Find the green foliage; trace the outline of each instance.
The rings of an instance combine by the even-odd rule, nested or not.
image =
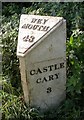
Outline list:
[[[58,115],[58,116],[62,115],[61,116],[59,120],[61,119],[65,120],[64,119],[65,116],[66,120],[71,120],[69,119],[76,120],[83,120],[84,116],[84,101],[83,103],[84,99],[84,60],[83,62],[84,58],[84,53],[82,51],[84,48],[84,32],[79,30],[78,28],[77,30],[73,31],[73,34],[71,36],[69,41],[67,41],[67,78],[68,78],[66,86],[67,94],[67,98],[63,105],[61,107],[60,111]]]
[[[31,109],[25,105],[25,104],[22,97],[18,97],[11,94],[7,94],[6,92],[0,92],[0,96],[2,96],[2,101],[3,107],[1,109],[3,113],[2,118],[2,120],[24,120],[22,119],[29,120],[33,120],[33,118],[37,118],[37,120],[39,120],[38,117],[38,112],[35,108],[31,108]]]
[[[20,75],[19,66],[19,62],[16,55],[17,41],[18,37],[17,39],[18,32],[18,28],[19,20],[17,13],[13,13],[15,14],[11,16],[11,20],[9,16],[8,20],[3,14],[2,20],[3,18],[2,25],[2,30],[3,34],[2,39],[3,37],[2,42],[3,46],[2,51],[3,56],[2,61],[2,65],[3,67],[2,66],[3,75],[6,76],[6,79],[8,76],[8,80],[11,81],[12,86],[16,87],[17,88],[21,86],[20,83]]]
[[[24,120],[22,119],[29,120],[33,120],[35,118],[36,120],[40,120],[39,111],[34,108],[31,108],[25,104],[24,98],[22,93],[17,93],[18,92],[17,89],[16,89],[13,87],[12,86],[10,83],[4,80],[3,83],[3,89],[5,90],[1,90],[0,93],[0,100],[2,97],[2,107],[0,107],[0,109],[2,112],[2,120]],[[19,94],[19,96],[17,95]]]
[[[3,3],[2,16],[2,24],[1,26],[3,35],[2,38],[3,49],[2,50],[3,57],[2,62],[3,77],[6,81],[3,81],[3,89],[0,93],[0,96],[2,96],[2,109],[3,115],[2,119],[5,120],[48,120],[46,119],[55,120],[83,120],[84,118],[84,67],[84,18],[84,4],[80,3],[69,3],[71,2],[63,3],[57,3],[53,2],[49,3],[43,2],[44,3],[38,2],[33,3],[29,2],[31,3]],[[20,15],[23,14],[31,14],[44,15],[57,16],[61,16],[65,18],[67,22],[67,39],[66,43],[67,49],[66,53],[67,59],[67,79],[66,90],[67,92],[66,96],[66,100],[58,107],[58,109],[51,111],[53,112],[48,112],[43,115],[40,114],[39,111],[34,108],[30,108],[25,104],[23,94],[22,92],[20,79],[19,61],[16,55],[17,44],[18,34],[19,23]]]

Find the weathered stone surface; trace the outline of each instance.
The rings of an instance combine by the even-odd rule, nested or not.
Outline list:
[[[21,78],[24,94],[24,96],[25,100],[28,105],[40,108],[42,110],[48,110],[49,108],[53,108],[55,105],[55,107],[59,105],[61,101],[65,98],[66,94],[66,51],[66,23],[64,19],[60,17],[38,16],[30,16],[24,15],[22,16],[26,16],[27,20],[26,19],[26,24],[31,22],[31,24],[35,22],[36,22],[35,25],[40,24],[40,25],[45,23],[46,26],[49,26],[49,30],[48,31],[38,31],[37,29],[33,30],[34,29],[30,30],[27,28],[29,27],[25,25],[25,20],[21,18],[22,23],[24,23],[23,26],[26,30],[23,32],[28,31],[31,35],[31,30],[35,37],[34,41],[30,44],[29,45],[29,41],[25,41],[27,42],[26,48],[25,46],[26,42],[25,45],[22,41],[22,45],[20,42],[22,39],[21,40],[19,36],[18,39],[18,45],[17,54],[19,58],[20,62]],[[23,44],[26,49],[20,49],[20,45],[22,47]],[[20,37],[21,35],[22,33],[20,34],[22,28],[20,28],[19,34]],[[51,22],[47,23],[49,19],[49,21]],[[37,19],[40,18],[40,20]],[[21,23],[20,26],[22,26]],[[24,34],[22,35],[23,37],[24,35]]]
[[[47,109],[49,107],[54,107],[54,105],[58,105],[60,101],[62,101],[65,97],[65,85],[66,81],[65,77],[67,76],[65,76],[66,72],[65,74],[66,63],[64,59],[62,58],[58,58],[60,59],[53,59],[39,62],[35,63],[32,63],[27,69],[27,77],[29,85],[29,88],[28,88],[30,92],[29,98],[30,102],[29,102],[31,106],[35,106],[40,107],[43,109]]]

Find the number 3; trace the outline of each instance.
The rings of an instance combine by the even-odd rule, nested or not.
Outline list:
[[[47,88],[47,93],[48,93],[52,92],[52,88],[50,87]]]
[[[33,42],[35,38],[34,36],[30,36],[29,42]]]

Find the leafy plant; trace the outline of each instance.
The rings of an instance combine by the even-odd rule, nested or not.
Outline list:
[[[17,120],[21,119],[30,120],[48,120],[46,119],[55,120],[83,120],[84,118],[84,67],[84,18],[84,4],[82,3],[76,2],[78,3],[66,2],[67,3],[59,2],[54,3],[52,2],[32,2],[28,3],[3,3],[2,10],[2,23],[1,27],[3,35],[2,38],[2,45],[3,43],[2,54],[3,54],[2,65],[3,76],[5,80],[3,83],[3,89],[0,93],[0,96],[2,96],[2,110],[3,114],[2,119],[5,120]],[[40,114],[39,111],[34,108],[31,108],[25,104],[21,86],[21,81],[19,66],[19,60],[16,55],[17,44],[18,34],[19,23],[20,15],[22,14],[28,14],[45,15],[56,16],[60,16],[65,18],[67,23],[67,39],[66,43],[67,49],[66,53],[67,57],[67,73],[66,96],[67,94],[66,100],[57,108],[59,109],[54,110],[50,113],[48,112],[43,115]]]

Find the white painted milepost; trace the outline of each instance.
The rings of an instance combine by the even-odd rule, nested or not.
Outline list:
[[[22,16],[21,14],[20,22],[18,38],[17,53],[17,55],[20,61],[20,65],[21,79],[24,95],[25,102],[29,105],[29,106],[38,108],[42,111],[45,111],[51,109],[55,107],[55,108],[65,99],[66,95],[66,21],[61,17],[42,16],[36,15],[27,15],[23,14]]]

